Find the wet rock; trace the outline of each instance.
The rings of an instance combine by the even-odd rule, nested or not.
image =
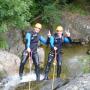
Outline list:
[[[89,56],[90,54],[90,50],[87,50],[86,54],[87,53]]]
[[[44,81],[35,82],[37,81],[31,82],[31,89],[34,90],[52,90],[52,84],[53,80],[42,80]],[[58,90],[56,89],[62,86],[68,82],[63,80],[62,80],[59,78],[58,78],[54,80],[53,89],[56,90]],[[24,90],[22,89],[28,90],[29,85],[28,87],[29,83],[28,82],[26,83],[19,84],[15,90]]]
[[[40,63],[44,63],[45,53],[43,48],[39,47],[37,50],[39,57]]]
[[[15,74],[18,73],[19,64],[20,64],[20,58],[13,54],[6,51],[2,51],[2,50],[0,50],[0,73],[2,73],[3,76],[9,76],[9,75],[14,75]],[[1,75],[1,74],[0,75]],[[0,77],[1,77],[1,76]]]
[[[6,33],[8,45],[9,46],[7,50],[8,51],[19,56],[21,56],[24,48],[25,48],[24,41],[23,43],[23,38],[21,30],[20,30],[13,28]]]
[[[72,80],[67,84],[66,85],[61,87],[62,88],[56,89],[58,90],[90,90],[90,74],[86,74],[82,75],[78,77],[77,77],[73,80]]]
[[[60,79],[55,79],[53,86],[53,90],[90,90],[90,74],[84,74],[84,75],[76,77],[76,78],[72,80],[68,83],[68,80],[67,82],[63,81]],[[52,80],[45,80],[47,81],[42,81],[37,83],[35,86],[37,86],[38,87],[37,90],[48,90],[52,90]],[[28,87],[27,85],[24,86],[26,90]],[[33,90],[36,90],[36,89],[35,87],[32,87]],[[35,82],[33,83],[35,84]],[[19,86],[18,88],[20,88]],[[17,88],[16,90],[18,90]]]
[[[66,84],[66,83],[70,82],[68,80],[62,80],[63,79],[57,78],[54,80],[54,83],[53,83],[53,80],[49,80],[46,82],[46,84],[44,84],[44,86],[41,87],[40,90],[56,90]],[[52,85],[53,85],[53,88],[52,88]],[[52,83],[53,83],[53,84]]]

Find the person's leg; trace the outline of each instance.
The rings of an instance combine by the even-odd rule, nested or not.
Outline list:
[[[57,54],[57,77],[60,77],[61,71],[62,60],[62,56],[59,52],[59,54]]]
[[[52,52],[50,52],[48,56],[48,59],[47,64],[45,70],[45,75],[44,80],[48,80],[48,76],[52,62],[54,58],[54,53]]]
[[[40,79],[40,72],[39,61],[39,57],[37,52],[35,53],[33,53],[32,56],[33,62],[35,66],[36,79],[38,82]]]
[[[26,50],[24,50],[23,53],[22,58],[19,69],[19,76],[22,78],[24,67],[24,66],[26,63],[28,56],[28,54]]]

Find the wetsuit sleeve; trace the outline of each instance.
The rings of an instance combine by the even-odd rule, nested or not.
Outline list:
[[[42,44],[46,45],[47,44],[47,40],[42,36],[39,36],[39,39]]]
[[[53,48],[54,48],[54,37],[52,35],[50,38],[50,47]]]
[[[26,38],[26,48],[30,48],[30,44],[31,38],[31,33],[26,33],[25,40]]]
[[[64,37],[64,43],[71,43],[72,41],[70,37]]]

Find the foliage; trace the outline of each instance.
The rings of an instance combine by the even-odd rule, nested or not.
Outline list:
[[[24,28],[29,25],[28,21],[32,23],[33,20],[33,22],[37,21],[37,19],[38,19],[45,23],[43,24],[47,23],[47,25],[50,24],[51,26],[60,23],[60,22],[59,19],[60,21],[61,9],[62,11],[64,7],[64,10],[68,10],[74,12],[74,11],[82,13],[85,13],[83,9],[84,8],[81,8],[80,4],[84,6],[82,7],[89,5],[88,3],[90,3],[90,0],[0,0],[0,32],[4,32],[8,30],[8,28],[12,26],[20,28]],[[42,15],[38,18],[35,17],[37,17],[40,16],[38,15]],[[63,8],[62,6],[63,4]]]
[[[60,19],[61,13],[57,11],[59,11],[56,7],[55,5],[48,5],[44,7],[44,11],[42,19],[44,22],[45,23],[48,25],[51,25],[54,29],[55,26],[60,24]]]
[[[67,11],[74,13],[79,13],[81,15],[87,15],[89,13],[83,9],[81,5],[71,3],[71,4],[68,5],[67,3],[64,7],[64,10]]]
[[[32,1],[30,0],[0,0],[0,32],[2,32],[3,30],[3,32],[7,31],[9,26],[15,26],[13,27],[23,28],[28,25],[27,19],[28,20],[30,17],[31,19],[30,6],[32,5]]]
[[[2,33],[0,33],[0,48],[7,49],[8,47],[8,46],[5,35]],[[3,38],[3,36],[4,36],[4,37]]]
[[[36,22],[43,22],[47,27],[48,28],[53,29],[57,26],[55,25],[59,25],[60,23],[61,16],[63,11],[66,10],[70,12],[84,14],[84,15],[87,14],[87,8],[90,12],[90,0],[0,0],[0,33],[3,32],[5,32],[9,30],[11,26],[12,27],[18,28],[20,29],[24,29],[29,26],[29,21],[31,25],[32,24]],[[0,43],[1,45],[1,41],[5,40],[4,39],[0,37]],[[2,39],[4,40],[1,40]]]

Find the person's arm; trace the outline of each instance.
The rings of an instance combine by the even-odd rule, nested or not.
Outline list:
[[[47,44],[47,40],[42,36],[39,36],[39,39],[42,44],[46,45]]]
[[[66,31],[65,32],[64,43],[71,43],[72,41],[71,36],[70,38],[70,33],[69,29]]]
[[[52,35],[50,38],[50,47],[53,48],[54,48],[54,37]]]
[[[64,43],[71,43],[72,41],[70,37],[64,37]]]
[[[30,44],[31,38],[31,33],[27,32],[25,37],[26,41],[26,49],[29,48],[30,48]]]

